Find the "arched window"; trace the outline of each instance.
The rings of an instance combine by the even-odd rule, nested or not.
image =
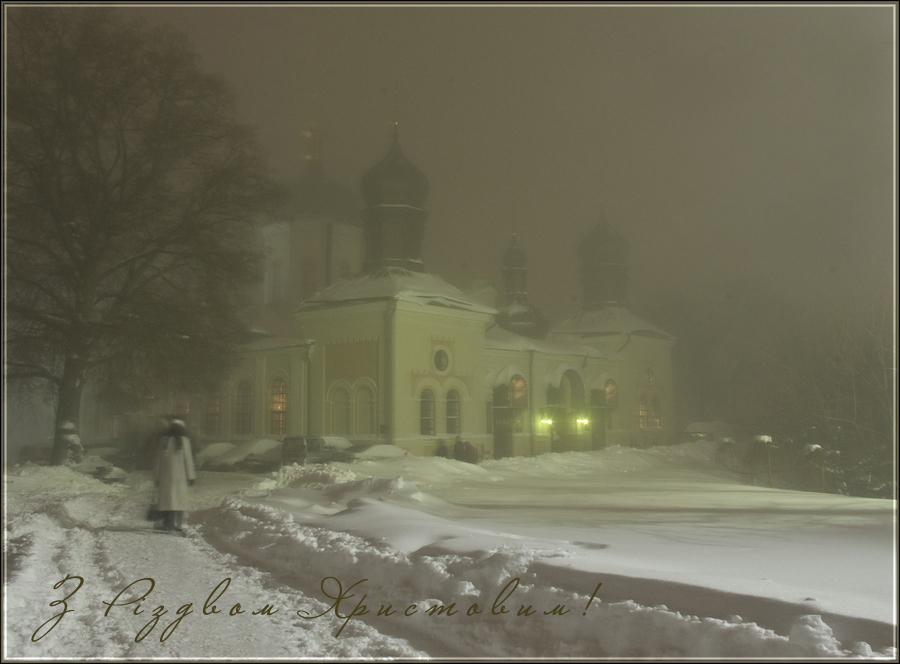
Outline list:
[[[220,432],[220,398],[217,396],[206,401],[205,408],[204,427],[206,435],[218,435]]]
[[[524,425],[526,417],[528,403],[527,384],[524,378],[521,375],[517,374],[510,379],[508,392],[509,398],[510,414],[512,418],[514,432],[519,433],[523,432],[525,428]]]
[[[457,434],[461,433],[460,407],[460,398],[457,390],[451,390],[447,393],[446,402],[446,434]]]
[[[605,400],[604,404],[606,408],[606,425],[608,429],[612,427],[612,411],[617,409],[619,405],[619,400],[617,384],[614,380],[610,379],[606,381],[604,389],[604,396]]]
[[[420,433],[423,435],[434,435],[435,415],[435,400],[433,392],[429,389],[422,390],[420,401]]]
[[[287,431],[287,387],[286,382],[282,379],[277,379],[271,382],[270,393],[270,435],[284,435]]]
[[[650,406],[650,428],[661,428],[661,406],[659,394],[654,394],[651,399]]]
[[[337,388],[332,395],[332,433],[346,435],[350,433],[350,401],[349,396],[346,390],[342,388]]]
[[[376,414],[374,394],[369,387],[363,386],[357,391],[356,400],[356,433],[362,435],[374,435],[376,432]]]
[[[252,403],[253,399],[252,388],[252,383],[248,380],[244,380],[239,383],[236,391],[235,400],[235,433],[239,435],[248,435],[252,433]]]
[[[638,407],[639,426],[642,430],[648,428],[648,410],[647,399],[646,395],[641,395],[639,400]]]

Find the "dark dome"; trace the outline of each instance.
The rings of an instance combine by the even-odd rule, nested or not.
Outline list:
[[[601,216],[600,220],[588,235],[584,237],[579,247],[579,251],[582,261],[594,262],[607,264],[626,263],[631,247],[627,240],[607,224],[605,217]]]
[[[320,161],[310,161],[307,173],[289,187],[278,209],[281,216],[291,219],[302,217],[323,217],[355,224],[359,222],[359,202],[352,190],[329,179],[324,175]]]
[[[503,259],[503,268],[526,268],[526,254],[521,248],[517,246],[517,238],[516,234],[513,234],[513,241],[504,254]]]
[[[384,159],[369,170],[363,177],[361,183],[361,193],[366,206],[373,207],[380,205],[407,205],[422,209],[428,193],[428,180],[424,173],[409,161],[401,152],[397,133],[395,131],[391,148]]]

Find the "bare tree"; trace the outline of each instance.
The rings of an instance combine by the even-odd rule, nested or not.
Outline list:
[[[7,380],[48,381],[57,397],[54,464],[67,460],[69,442],[78,430],[82,393],[87,379],[114,381],[121,388],[212,382],[224,370],[243,327],[240,313],[248,287],[257,276],[259,262],[253,225],[272,187],[250,132],[235,122],[231,95],[220,79],[201,73],[184,38],[165,29],[149,29],[123,20],[112,10],[90,8],[8,7],[7,78]]]

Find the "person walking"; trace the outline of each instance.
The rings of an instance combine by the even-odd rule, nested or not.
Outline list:
[[[183,513],[188,509],[188,485],[193,485],[196,478],[194,467],[190,440],[185,434],[185,426],[183,421],[175,419],[161,438],[157,458],[156,479],[157,491],[157,508],[163,517],[162,529],[168,532],[182,532]]]

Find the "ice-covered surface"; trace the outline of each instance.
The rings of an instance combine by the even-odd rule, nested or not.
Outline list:
[[[666,448],[559,454],[468,464],[447,459],[409,456],[340,465],[289,466],[270,476],[200,472],[186,539],[154,534],[142,516],[154,489],[148,473],[131,473],[125,486],[109,486],[67,468],[13,467],[3,478],[7,497],[5,657],[417,658],[422,657],[872,657],[895,658],[895,502],[776,490],[742,484],[734,474],[714,468],[715,445],[706,441]],[[48,605],[76,587],[74,580],[58,591],[51,587],[68,573],[85,577],[84,586],[68,601],[71,610],[50,633],[33,643],[35,629],[59,610]],[[146,577],[157,583],[137,616],[130,606],[104,609],[125,586]],[[230,585],[216,603],[222,614],[203,615],[204,602],[226,577]],[[142,641],[134,639],[160,603],[168,612]],[[160,638],[188,602],[192,611]],[[268,603],[278,610],[274,615],[251,615]],[[238,601],[246,613],[229,617],[228,610]]]
[[[340,302],[346,303],[393,299],[417,303],[423,305],[432,305],[495,314],[497,310],[475,302],[459,289],[446,282],[437,275],[423,272],[416,272],[394,267],[387,267],[377,271],[342,280],[322,291],[301,305],[300,310],[314,309]]]

